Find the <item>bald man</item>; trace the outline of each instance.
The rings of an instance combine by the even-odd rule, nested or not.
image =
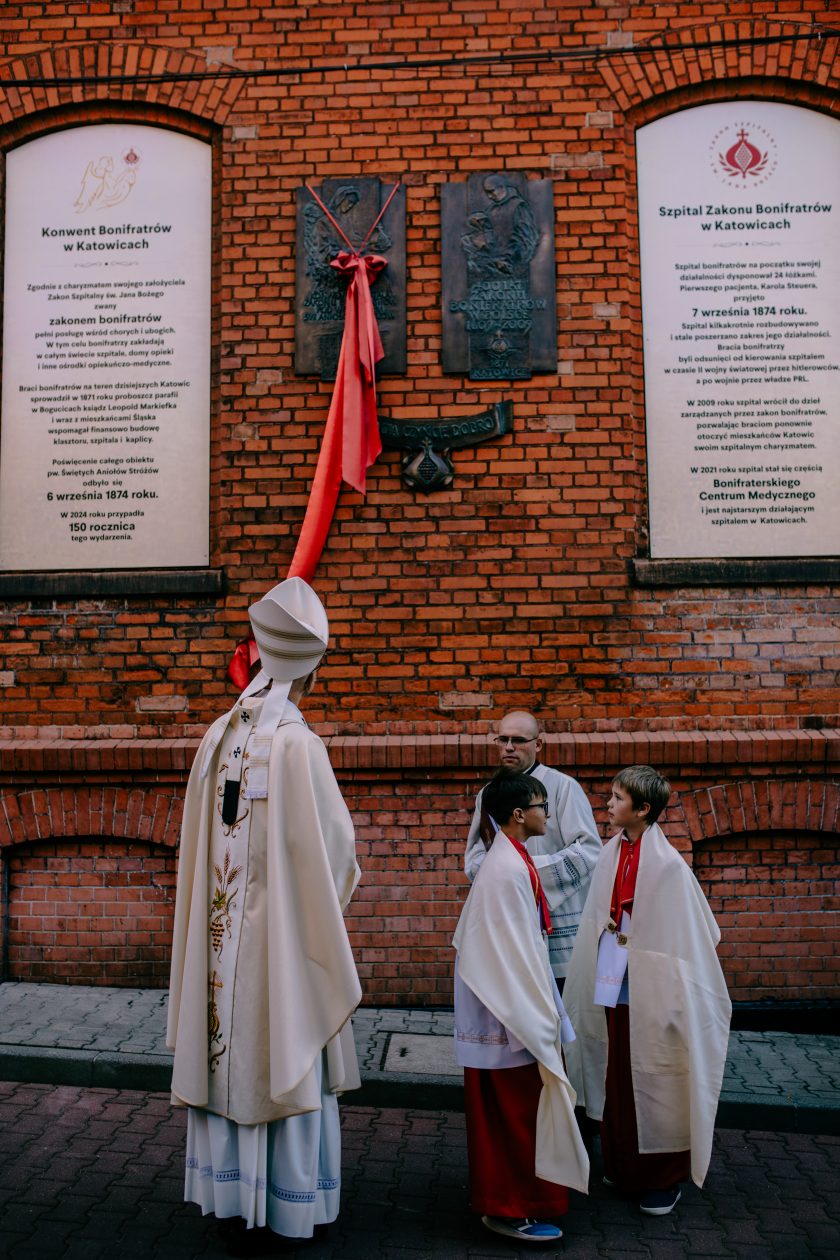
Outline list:
[[[540,780],[548,793],[549,816],[544,835],[531,837],[527,846],[537,868],[550,907],[552,931],[548,938],[551,968],[562,988],[593,872],[602,848],[590,804],[580,785],[569,776],[541,764],[538,758],[543,745],[541,726],[532,713],[517,710],[507,713],[501,721],[495,739],[501,767],[512,774],[526,773]],[[483,788],[477,799],[466,847],[465,870],[470,882],[474,879],[498,828],[492,818],[482,808]]]

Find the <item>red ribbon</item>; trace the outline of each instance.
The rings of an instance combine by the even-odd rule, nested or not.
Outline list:
[[[357,251],[312,187],[308,189],[350,250],[340,252],[330,265],[349,278],[345,307],[345,320],[336,380],[313,484],[297,545],[287,576],[300,576],[310,583],[317,567],[333,518],[342,480],[364,495],[366,487],[366,472],[382,450],[377,419],[375,387],[375,366],[384,355],[369,286],[388,263],[381,255],[360,255],[387,210],[400,185],[398,180]],[[228,676],[242,691],[251,679],[259,654],[252,635],[238,644],[227,670]]]
[[[342,479],[361,493],[365,493],[367,468],[373,463],[382,449],[377,420],[375,385],[375,365],[384,356],[369,285],[386,266],[386,260],[378,255],[361,256],[343,250],[330,264],[340,273],[350,277],[346,298],[344,331],[340,351],[336,380],[310,497],[294,555],[287,577],[300,576],[310,583],[318,564],[333,517]]]
[[[528,867],[532,888],[542,923],[543,930],[548,934],[552,933],[553,929],[548,902],[543,889],[539,875],[532,858],[523,844],[511,836],[507,836]]]
[[[259,651],[253,636],[239,642],[227,668],[227,676],[237,687],[239,691],[243,691],[248,685],[251,680],[255,666],[259,661]]]

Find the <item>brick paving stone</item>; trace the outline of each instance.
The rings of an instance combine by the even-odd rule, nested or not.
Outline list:
[[[181,1201],[185,1112],[170,1109],[165,1095],[0,1083],[0,1105],[6,1118],[0,1132],[0,1234],[14,1260],[142,1260],[213,1260],[224,1255],[214,1220]],[[577,1260],[753,1260],[835,1260],[840,1218],[836,1200],[840,1145],[836,1138],[748,1133],[730,1130],[717,1134],[714,1159],[705,1190],[688,1187],[676,1212],[667,1218],[645,1218],[632,1203],[599,1185],[597,1160],[591,1198],[573,1194],[563,1248],[541,1253]],[[312,1260],[472,1260],[533,1255],[533,1250],[496,1242],[467,1210],[467,1170],[463,1116],[447,1113],[345,1107],[343,1111],[345,1175],[342,1215],[326,1239],[300,1253]],[[13,1118],[23,1113],[30,1119],[22,1140]]]
[[[726,1238],[733,1244],[749,1243],[754,1244],[761,1244],[763,1240],[760,1235],[755,1221],[743,1219],[727,1220],[724,1226]]]
[[[771,1210],[764,1210],[761,1215],[759,1230],[765,1238],[780,1239],[787,1235],[795,1236],[802,1230],[803,1214],[798,1212],[796,1216],[790,1211],[790,1205],[786,1204]],[[804,1212],[810,1217],[810,1205],[809,1203]]]
[[[683,1260],[686,1254],[686,1240],[682,1237],[664,1239],[648,1239],[647,1244],[651,1260]]]

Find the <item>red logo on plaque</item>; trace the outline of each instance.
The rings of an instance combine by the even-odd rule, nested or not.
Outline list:
[[[737,183],[742,187],[766,182],[774,173],[778,164],[776,141],[769,131],[756,123],[745,120],[730,124],[716,132],[711,138],[708,153],[709,164],[719,179],[730,187]]]
[[[763,173],[767,163],[769,155],[767,151],[763,152],[749,141],[748,132],[742,127],[738,134],[736,142],[724,153],[718,155],[721,164],[727,174],[735,178],[739,176],[745,179],[749,176],[755,176]]]

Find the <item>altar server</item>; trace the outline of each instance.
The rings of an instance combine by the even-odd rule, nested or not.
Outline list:
[[[615,778],[608,807],[610,825],[617,831],[601,852],[573,952],[564,997],[578,1040],[567,1051],[568,1074],[589,1117],[601,1121],[605,1182],[635,1197],[643,1213],[662,1216],[673,1210],[680,1198],[680,1183],[690,1178],[701,1187],[710,1161],[715,1116],[725,1066],[731,1006],[716,950],[721,935],[703,893],[685,860],[669,843],[656,821],[670,798],[670,785],[650,766],[630,766]]]
[[[453,941],[457,953],[455,979],[455,1054],[464,1071],[471,1205],[489,1229],[526,1244],[551,1245],[563,1235],[555,1220],[568,1211],[568,1186],[587,1192],[589,1162],[574,1116],[574,1096],[564,1069],[561,1045],[574,1036],[552,974],[545,937],[551,930],[550,910],[527,845],[530,839],[544,834],[549,808],[545,785],[532,776],[502,772],[483,789],[484,805],[499,825],[465,903]]]
[[[549,958],[561,992],[592,875],[602,847],[590,804],[581,786],[570,776],[543,764],[539,759],[543,744],[543,732],[535,716],[527,711],[514,710],[503,716],[494,739],[502,771],[510,773],[526,773],[540,780],[547,793],[550,810],[544,833],[529,840],[529,851],[537,868],[550,910],[552,931],[548,936]],[[496,827],[482,791],[477,798],[466,845],[465,872],[472,881],[484,859]]]

